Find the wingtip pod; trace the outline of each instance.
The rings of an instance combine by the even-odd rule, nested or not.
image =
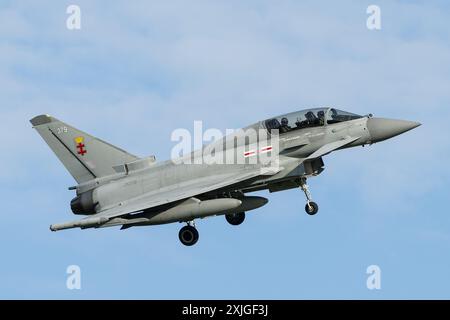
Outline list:
[[[36,116],[30,120],[30,124],[31,123],[33,127],[45,124],[50,123],[54,121],[54,118],[47,114],[44,114]]]
[[[109,218],[102,217],[98,217],[96,218],[88,218],[80,220],[74,221],[58,224],[54,224],[50,225],[50,230],[53,231],[57,231],[67,229],[76,228],[78,227],[84,229],[84,228],[97,227],[107,222]]]

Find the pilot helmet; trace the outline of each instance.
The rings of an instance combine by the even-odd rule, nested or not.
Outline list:
[[[312,111],[308,111],[305,115],[305,118],[309,120],[314,119],[314,115]]]

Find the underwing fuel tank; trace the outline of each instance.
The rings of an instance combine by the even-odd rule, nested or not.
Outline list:
[[[224,211],[232,210],[238,207],[243,203],[240,200],[232,198],[224,198],[200,201],[199,199],[191,198],[178,205],[148,218],[148,224],[159,224],[180,221],[190,221],[196,218],[202,218],[213,215],[219,214]]]
[[[191,198],[180,204],[163,212],[157,214],[147,218],[144,223],[143,219],[138,220],[140,225],[147,225],[160,224],[179,221],[190,221],[199,218],[204,218],[209,216],[226,214],[249,211],[260,207],[264,205],[269,201],[266,198],[254,196],[249,196],[238,199],[232,198],[223,198],[201,201],[195,198]],[[132,220],[127,224],[133,224]]]

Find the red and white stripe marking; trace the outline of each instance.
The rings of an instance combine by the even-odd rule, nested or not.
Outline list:
[[[268,146],[263,148],[260,150],[260,153],[264,153],[268,152],[272,150],[272,146]]]
[[[261,148],[259,151],[251,150],[244,152],[244,156],[245,158],[253,156],[257,154],[258,153],[266,153],[272,151],[272,146],[268,146]]]
[[[252,150],[249,151],[245,152],[244,153],[244,157],[248,157],[256,155],[256,151]]]

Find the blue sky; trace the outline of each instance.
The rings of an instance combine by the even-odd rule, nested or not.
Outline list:
[[[0,298],[54,298],[65,299],[96,298],[203,299],[246,298],[289,299],[318,298],[333,299],[450,298],[450,219],[446,202],[449,196],[450,76],[450,6],[445,1],[190,1],[108,1],[1,1],[0,6],[0,93],[2,148],[0,162],[2,217],[0,225]],[[333,105],[352,112],[419,121],[424,125],[406,134],[380,144],[333,153],[325,158],[326,171],[310,181],[314,199],[320,204],[320,213],[312,218],[304,213],[304,195],[298,190],[262,195],[270,198],[269,205],[248,214],[244,224],[233,228],[221,217],[199,221],[200,241],[190,249],[178,242],[179,224],[142,228],[49,232],[49,224],[73,219],[69,205],[74,193],[66,189],[75,183],[27,121],[33,116],[46,112],[140,156],[155,154],[158,159],[167,159],[174,144],[169,136],[176,127],[192,129],[194,120],[203,120],[205,128],[238,128],[267,117],[308,107]],[[372,3],[381,6],[382,31],[369,31],[366,27],[366,7]],[[66,30],[66,6],[74,3],[82,8],[82,30]],[[72,264],[81,266],[82,290],[67,290],[65,268]],[[381,291],[366,289],[366,268],[374,263],[382,269]]]

